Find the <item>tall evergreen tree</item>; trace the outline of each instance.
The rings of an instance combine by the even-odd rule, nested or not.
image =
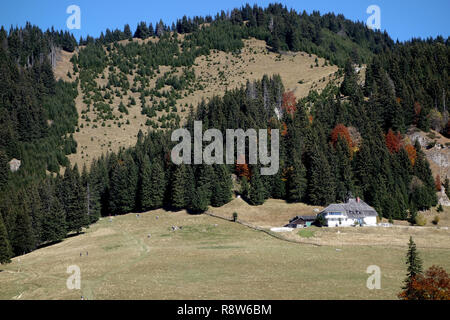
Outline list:
[[[259,169],[257,166],[253,166],[252,169],[252,174],[250,182],[250,187],[249,192],[248,199],[251,205],[260,205],[264,204],[265,200],[266,200],[264,187],[262,179],[260,175]]]
[[[408,245],[408,251],[406,257],[406,264],[408,265],[407,272],[407,276],[404,282],[406,285],[402,288],[407,291],[411,289],[412,282],[415,278],[423,273],[422,262],[417,251],[415,242],[413,240],[411,236]]]
[[[143,190],[145,185],[148,190],[148,198],[142,199],[144,207],[148,209],[157,209],[163,207],[164,203],[164,199],[166,188],[166,183],[165,174],[162,165],[157,160],[152,163],[151,168],[151,173],[150,177],[147,176],[145,180],[143,178]]]
[[[10,259],[13,255],[12,249],[10,244],[9,241],[7,231],[3,221],[2,215],[0,213],[0,264],[3,264],[10,263]]]
[[[61,201],[65,209],[66,215],[67,231],[69,232],[73,231],[78,233],[82,232],[82,228],[88,226],[89,220],[88,221],[85,189],[81,184],[81,180],[77,164],[72,170],[70,167],[67,168],[61,183],[60,191],[62,194]]]
[[[212,191],[213,189],[211,200],[211,205],[215,207],[220,207],[226,204],[231,201],[232,197],[232,184],[231,175],[226,165],[217,165],[214,167],[215,173],[215,178],[213,182]]]
[[[54,186],[50,181],[45,181],[41,186],[39,191],[43,212],[42,222],[41,235],[42,242],[54,242],[59,241],[65,238],[67,234],[67,229],[65,213],[64,209],[60,201],[55,195]]]
[[[291,173],[288,180],[288,192],[289,192],[288,196],[289,201],[294,202],[300,202],[304,200],[306,193],[307,184],[306,173],[306,169],[302,162],[300,158],[296,158],[298,159],[294,159],[294,164],[292,168],[292,172]]]
[[[171,206],[175,208],[175,209],[179,209],[186,208],[187,203],[186,202],[187,199],[186,194],[186,166],[182,164],[183,165],[176,166],[175,171],[173,175],[172,182],[171,202]]]
[[[20,255],[31,252],[34,248],[35,242],[34,242],[32,226],[30,217],[29,217],[27,208],[24,208],[25,202],[18,211],[16,215],[15,223],[14,228],[11,235],[11,245],[15,254]]]

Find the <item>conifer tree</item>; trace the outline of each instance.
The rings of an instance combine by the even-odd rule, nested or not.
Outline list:
[[[302,162],[300,158],[294,159],[294,164],[292,168],[292,171],[288,180],[288,188],[289,192],[288,196],[289,201],[294,202],[300,202],[304,199],[306,192],[307,184],[306,173],[306,169]]]
[[[213,182],[212,191],[213,189],[211,200],[211,205],[215,207],[220,207],[226,204],[231,201],[232,197],[232,184],[231,175],[226,165],[217,165],[214,167],[215,173],[215,178]]]
[[[2,215],[0,213],[0,264],[5,264],[10,263],[10,259],[13,255],[12,249],[9,241],[7,231],[3,221]]]
[[[173,175],[172,181],[171,204],[175,209],[179,209],[186,208],[186,170],[186,166],[182,164],[183,165],[176,166],[175,171]]]
[[[252,173],[251,179],[248,198],[251,205],[255,205],[255,206],[264,204],[265,200],[266,200],[264,187],[262,179],[260,175],[259,168],[255,166],[251,169]]]
[[[7,165],[8,163],[8,159],[6,155],[3,151],[0,150],[0,192],[6,186],[8,179],[8,169]]]
[[[124,154],[121,157],[113,167],[111,175],[110,190],[110,202],[111,210],[115,213],[124,213],[131,212],[135,207],[136,196],[138,181],[138,173],[134,161],[130,155]]]
[[[88,222],[85,190],[81,184],[80,175],[76,164],[72,171],[68,166],[64,175],[60,189],[62,193],[61,201],[65,209],[66,215],[67,231],[69,232],[73,231],[79,233],[81,232],[82,228],[88,225],[89,221]]]
[[[34,245],[33,233],[32,229],[31,220],[26,209],[22,206],[20,207],[16,215],[15,223],[14,228],[11,235],[11,245],[15,254],[20,255],[31,252],[35,248]]]
[[[193,196],[189,210],[194,213],[202,213],[206,211],[207,211],[209,203],[208,195],[210,194],[210,190],[208,190],[208,186],[206,185],[201,185],[201,184],[196,187],[196,191]]]
[[[335,199],[335,184],[334,180],[329,163],[323,152],[318,149],[318,147],[314,147],[310,155],[310,163],[308,185],[308,196],[312,204],[319,205],[326,205],[332,203]]]
[[[354,194],[354,189],[353,176],[350,159],[349,148],[346,140],[340,137],[337,142],[335,151],[336,153],[336,160],[335,160],[337,172],[336,193],[338,200],[345,201],[349,193]]]
[[[151,172],[150,177],[146,176],[146,178],[142,180],[142,186],[143,190],[147,189],[148,198],[142,199],[144,207],[147,209],[156,209],[161,208],[164,204],[164,199],[166,187],[165,174],[162,166],[159,161],[154,161],[151,166]]]
[[[415,242],[411,236],[410,238],[408,246],[408,251],[406,257],[406,264],[408,265],[407,272],[407,276],[404,281],[405,285],[403,289],[407,292],[412,289],[411,286],[412,282],[419,276],[422,275],[423,271],[422,265],[422,261],[417,251]]]
[[[64,209],[61,203],[54,193],[54,187],[49,181],[45,181],[40,188],[39,192],[43,210],[42,227],[41,236],[42,242],[54,242],[59,241],[65,238],[67,234],[67,229],[65,213]]]

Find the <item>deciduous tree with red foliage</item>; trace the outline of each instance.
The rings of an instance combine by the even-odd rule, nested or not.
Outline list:
[[[353,146],[353,142],[350,135],[348,128],[342,124],[338,124],[333,130],[331,133],[331,141],[333,145],[334,146],[335,146],[340,136],[346,140],[349,147],[350,148],[354,147]]]
[[[426,272],[425,277],[421,274],[414,277],[409,284],[408,288],[401,292],[398,297],[403,300],[450,300],[450,278],[446,271],[442,267],[436,266],[431,266]]]
[[[436,191],[441,191],[442,189],[442,185],[440,177],[440,175],[438,174],[435,179],[435,183]]]
[[[245,163],[245,158],[241,156],[241,157],[238,159],[242,161],[237,161],[236,166],[236,174],[240,177],[246,177],[249,181],[251,177],[251,173],[247,163]],[[244,163],[240,164],[237,162],[244,162]],[[244,161],[241,160],[244,158]]]
[[[402,138],[400,132],[394,133],[390,128],[385,138],[386,142],[386,145],[390,153],[395,153],[399,152],[402,146]]]
[[[296,98],[292,90],[287,92],[283,93],[282,102],[282,107],[284,111],[292,116],[297,110],[296,103]]]

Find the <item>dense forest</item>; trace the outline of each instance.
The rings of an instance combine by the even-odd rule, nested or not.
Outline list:
[[[359,196],[375,208],[383,218],[415,221],[416,212],[437,205],[435,183],[428,163],[419,145],[405,142],[401,135],[412,125],[427,132],[431,127],[447,135],[450,130],[447,109],[448,99],[449,41],[441,38],[396,43],[385,33],[370,30],[362,23],[351,22],[341,15],[297,12],[276,4],[264,8],[247,6],[211,17],[182,18],[169,27],[161,21],[154,26],[141,21],[133,34],[128,24],[123,30],[107,31],[97,39],[88,37],[77,42],[70,34],[49,30],[45,32],[29,24],[24,28],[0,31],[0,263],[6,262],[13,256],[29,252],[42,245],[62,240],[71,232],[77,233],[103,216],[163,208],[170,210],[186,209],[193,214],[203,213],[210,206],[221,206],[231,201],[234,191],[252,205],[259,205],[269,198],[320,205],[343,201],[351,194]],[[195,86],[195,77],[190,69],[196,58],[213,50],[238,52],[249,37],[265,40],[274,51],[303,51],[321,56],[338,65],[343,79],[342,84],[331,82],[321,94],[313,91],[306,98],[297,100],[293,93],[286,91],[279,76],[264,78],[201,103],[190,111],[185,127],[192,132],[195,119],[203,122],[203,129],[280,129],[280,171],[275,176],[261,176],[257,165],[175,165],[170,161],[171,131],[181,125],[175,105],[180,90]],[[110,118],[108,95],[120,95],[130,88],[141,94],[142,112],[152,119],[157,110],[168,110],[164,125],[149,124],[154,130],[145,135],[140,131],[135,147],[107,154],[93,161],[89,168],[72,167],[66,156],[77,151],[73,135],[79,120],[74,101],[78,93],[79,84],[86,104],[100,112],[100,121]],[[79,75],[73,84],[55,80],[52,69],[57,49],[75,51],[78,45],[85,46],[73,58],[74,73]],[[161,65],[184,68],[183,76],[176,77],[169,72],[158,79],[160,87],[171,86],[158,105],[148,105],[148,99],[161,98],[159,91],[146,89],[149,79],[156,76]],[[120,72],[111,73],[108,86],[100,90],[93,81],[107,66]],[[355,67],[363,63],[368,64],[365,83],[361,86]],[[22,161],[20,170],[11,173],[8,163],[13,157]],[[141,44],[129,41],[133,38],[159,37],[159,41]],[[132,69],[139,75],[133,84],[124,78]],[[178,39],[177,34],[185,34],[184,41]],[[124,46],[116,43],[128,39]]]

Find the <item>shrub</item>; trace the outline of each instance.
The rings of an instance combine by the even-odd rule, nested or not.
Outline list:
[[[432,222],[434,225],[438,225],[438,224],[440,220],[440,216],[438,215],[436,215],[432,221]]]
[[[417,215],[415,219],[415,224],[418,226],[425,226],[427,222],[427,220],[425,216],[421,213],[417,214]]]

